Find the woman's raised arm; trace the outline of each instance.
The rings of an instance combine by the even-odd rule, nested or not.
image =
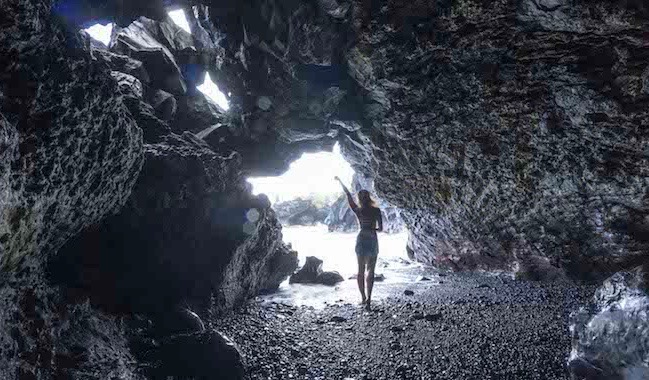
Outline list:
[[[347,197],[350,208],[354,211],[356,211],[358,207],[355,202],[352,195],[348,189],[343,183],[337,175],[334,179],[340,183]]]

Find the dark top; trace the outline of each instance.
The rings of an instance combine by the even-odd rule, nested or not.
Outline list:
[[[353,205],[352,208],[358,219],[360,226],[361,230],[370,231],[375,232],[379,218],[381,217],[379,208],[373,207],[364,208]]]

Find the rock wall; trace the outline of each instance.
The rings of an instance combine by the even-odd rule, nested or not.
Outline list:
[[[649,310],[649,265],[618,273],[606,280],[593,297],[592,302],[573,316],[573,348],[569,365],[572,372],[578,377],[590,379],[641,379],[649,376],[649,369],[646,364],[649,356],[648,346],[649,326],[646,315]]]
[[[362,130],[344,137],[343,152],[354,162],[371,168],[380,195],[401,209],[410,233],[409,249],[419,261],[461,269],[484,268],[514,268],[538,257],[547,258],[552,266],[563,268],[582,278],[607,272],[607,266],[635,253],[625,248],[628,235],[613,228],[617,220],[629,218],[628,211],[618,203],[640,204],[646,193],[647,135],[642,125],[647,125],[647,57],[645,7],[607,2],[578,2],[502,1],[488,3],[476,1],[402,3],[397,1],[384,3],[375,9],[358,9],[358,43],[345,54],[350,73],[364,90],[364,114],[367,119]]]
[[[638,207],[646,193],[647,136],[642,126],[647,124],[646,6],[638,2],[497,1],[488,3],[475,0],[420,2],[384,1],[343,1],[334,3],[316,0],[279,5],[272,1],[211,3],[195,8],[197,29],[220,39],[219,61],[210,66],[210,75],[231,92],[236,114],[240,116],[235,129],[220,129],[205,139],[217,149],[239,147],[250,172],[279,173],[297,152],[325,147],[337,138],[354,169],[375,180],[378,196],[400,209],[411,234],[409,249],[413,257],[426,263],[458,269],[495,268],[513,270],[536,267],[543,263],[580,278],[602,277],[611,271],[606,269],[638,253],[628,248],[628,233],[615,228],[619,221],[631,218],[626,205]]]
[[[370,192],[377,205],[381,210],[382,214],[384,232],[389,233],[397,233],[402,231],[406,228],[399,212],[401,211],[382,199],[376,196],[376,190],[372,179],[361,174],[355,173],[353,177],[350,191],[355,194],[364,189]],[[325,221],[328,226],[330,232],[333,231],[352,232],[359,230],[358,220],[356,216],[351,210],[346,196],[342,194],[332,205]]]
[[[205,328],[195,310],[203,315],[231,308],[261,290],[272,290],[297,267],[297,254],[281,243],[281,227],[266,198],[251,196],[240,155],[230,149],[213,148],[192,133],[219,123],[233,130],[237,127],[200,94],[186,87],[196,81],[186,70],[189,64],[210,54],[199,55],[193,38],[171,23],[140,19],[117,30],[110,50],[99,45],[78,29],[84,10],[45,0],[4,2],[0,23],[0,184],[0,375],[4,379],[204,378],[218,372],[237,378],[243,376],[241,360],[235,346],[218,332]],[[120,20],[145,12],[146,7],[132,6]]]

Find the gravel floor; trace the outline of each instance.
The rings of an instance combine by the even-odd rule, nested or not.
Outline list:
[[[249,379],[474,379],[570,379],[565,367],[570,348],[569,315],[595,291],[593,287],[534,283],[481,274],[451,274],[443,277],[431,275],[431,280],[408,284],[377,284],[384,297],[375,304],[371,312],[364,311],[361,306],[344,300],[331,303],[322,308],[292,305],[284,301],[280,303],[262,298],[253,301],[242,310],[217,320],[217,327],[237,343],[245,356]],[[406,290],[414,291],[414,295],[404,295]]]

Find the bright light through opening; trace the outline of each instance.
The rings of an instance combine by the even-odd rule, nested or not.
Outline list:
[[[253,186],[253,194],[265,193],[272,202],[280,202],[306,196],[343,194],[339,183],[333,180],[335,176],[340,177],[347,187],[351,189],[351,182],[354,171],[341,155],[339,147],[336,143],[333,152],[305,153],[297,160],[291,164],[288,171],[281,176],[275,177],[263,177],[249,178],[248,180]]]
[[[177,25],[182,29],[186,31],[191,34],[191,32],[190,27],[185,14],[183,10],[182,9],[178,9],[178,10],[169,11],[168,14],[173,21]]]
[[[229,107],[228,101],[225,95],[220,91],[218,87],[211,79],[208,72],[205,75],[205,81],[201,85],[197,86],[197,89],[207,96],[211,100],[224,110],[227,111]]]
[[[107,46],[108,46],[110,42],[113,25],[112,23],[109,23],[105,25],[97,24],[91,26],[91,27],[84,29],[92,38],[102,43]]]

